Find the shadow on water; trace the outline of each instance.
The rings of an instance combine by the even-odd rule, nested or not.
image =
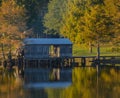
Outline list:
[[[58,88],[46,88],[46,87],[41,89],[37,88],[33,88],[25,89],[24,86],[24,80],[18,77],[10,78],[4,76],[3,78],[0,74],[0,98],[119,98],[120,94],[120,70],[119,70],[115,68],[105,68],[105,67],[100,70],[99,74],[97,74],[96,68],[92,68],[86,67],[88,68],[74,68],[72,71],[72,84],[64,88],[56,87]]]

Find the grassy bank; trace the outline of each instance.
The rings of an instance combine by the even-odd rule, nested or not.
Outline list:
[[[89,47],[81,45],[82,46],[78,45],[73,45],[73,56],[96,56],[97,55],[97,51],[96,47],[93,47],[93,51],[91,54],[89,51]],[[119,50],[117,51],[118,46],[117,48],[115,48],[112,46],[101,46],[100,48],[101,56],[120,56],[120,51]]]

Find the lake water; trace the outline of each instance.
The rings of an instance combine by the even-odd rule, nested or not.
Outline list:
[[[113,68],[102,68],[99,73],[97,73],[96,68],[91,68],[87,67],[89,68],[74,68],[72,71],[72,82],[68,84],[66,83],[56,83],[52,82],[51,84],[38,84],[44,86],[42,88],[36,85],[36,87],[28,88],[26,88],[24,83],[24,79],[20,78],[17,76],[16,78],[12,77],[10,78],[6,76],[0,76],[0,98],[120,98],[120,70]]]

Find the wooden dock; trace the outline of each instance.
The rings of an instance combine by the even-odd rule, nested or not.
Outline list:
[[[64,57],[58,58],[58,57],[42,59],[23,59],[23,65],[20,66],[25,67],[21,69],[25,69],[26,67],[29,68],[39,68],[37,69],[44,68],[66,68],[81,67],[94,67],[99,64],[101,66],[120,66],[120,56],[100,56],[100,60],[98,61],[95,56],[74,56],[72,57]]]
[[[92,66],[91,67],[97,66],[95,65],[98,65],[98,62],[100,66],[110,66],[108,65],[113,66],[120,66],[120,56],[100,56],[100,60],[96,59],[96,56],[73,56],[74,66],[79,67],[80,66],[85,67],[89,66],[88,67]]]

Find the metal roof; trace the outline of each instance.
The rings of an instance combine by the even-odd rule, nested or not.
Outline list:
[[[25,39],[24,39],[23,43],[26,45],[34,44],[47,45],[63,45],[67,44],[68,45],[72,45],[72,43],[69,39],[65,38],[27,38]]]

